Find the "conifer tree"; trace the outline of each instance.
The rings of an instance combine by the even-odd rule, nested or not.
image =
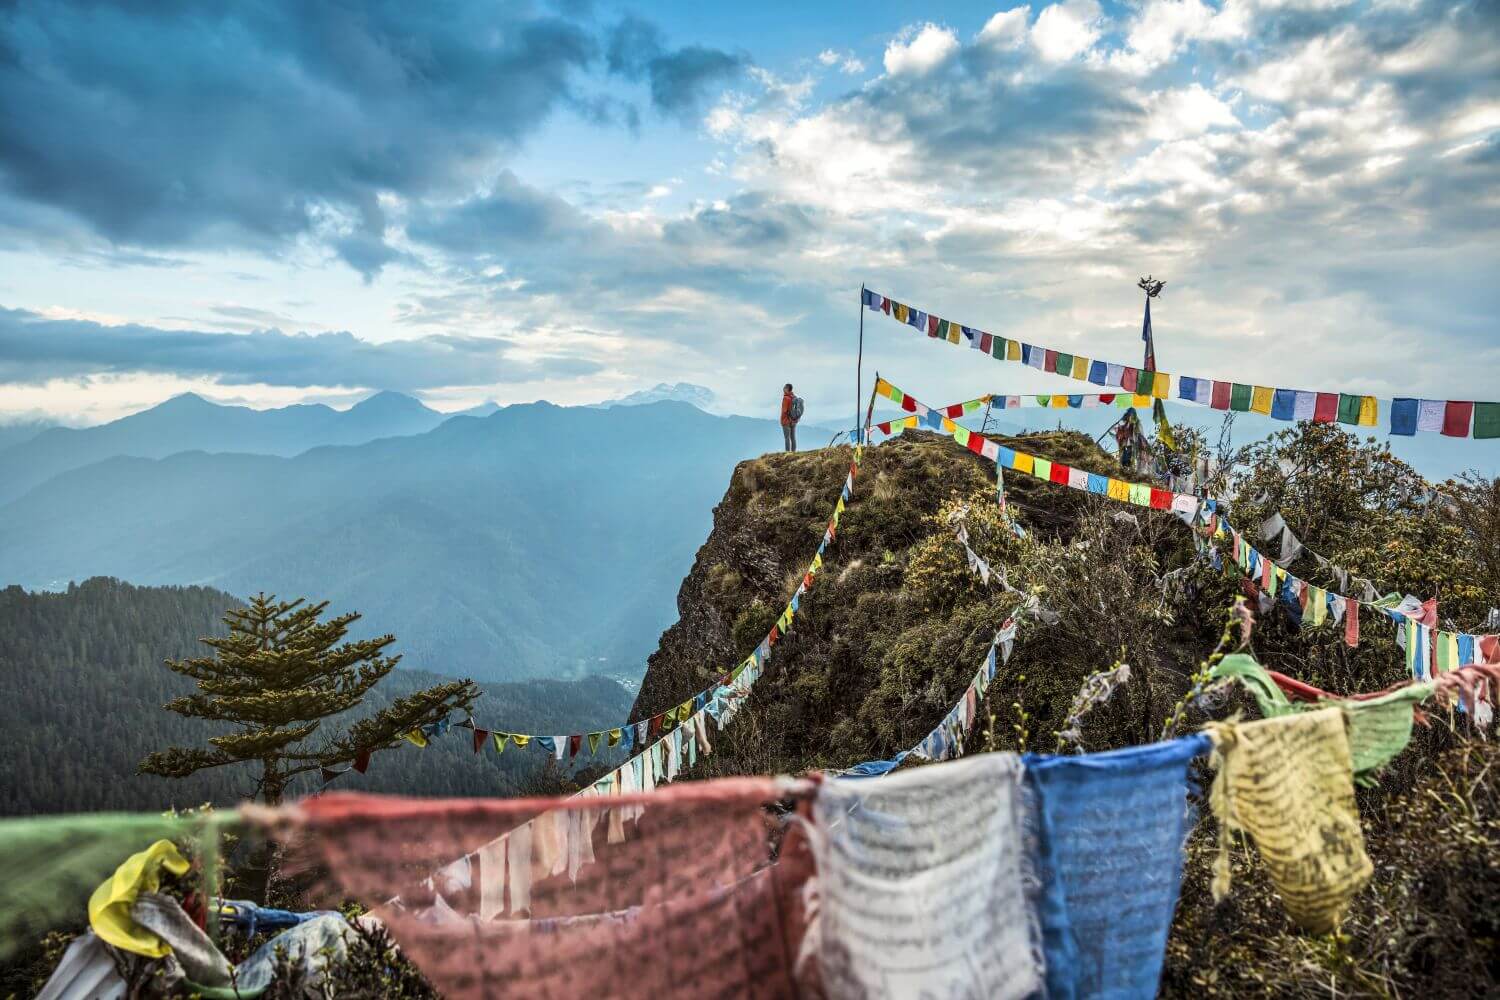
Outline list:
[[[138,772],[180,778],[203,769],[250,762],[260,763],[259,795],[268,803],[279,803],[291,780],[300,774],[350,763],[362,754],[395,746],[406,733],[448,717],[457,708],[468,712],[481,692],[471,679],[440,684],[399,700],[341,733],[324,736],[316,745],[310,742],[324,719],[352,708],[399,663],[400,656],[382,656],[382,651],[396,640],[392,634],[359,641],[344,641],[350,625],[361,617],[355,612],[320,621],[328,602],[309,605],[302,599],[280,602],[261,593],[246,608],[229,610],[223,619],[230,629],[228,636],[201,639],[215,655],[165,662],[169,669],[197,680],[198,693],[175,699],[163,707],[180,715],[235,723],[240,730],[207,739],[213,748],[173,747],[151,754],[138,765]]]

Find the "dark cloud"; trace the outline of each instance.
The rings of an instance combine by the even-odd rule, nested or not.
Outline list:
[[[632,80],[648,82],[653,106],[665,114],[687,117],[697,111],[703,98],[712,87],[729,83],[738,77],[750,63],[749,56],[696,45],[670,50],[664,44],[659,30],[652,24],[634,16],[626,16],[610,32],[606,50],[606,62],[610,72]]]
[[[321,231],[349,264],[369,276],[393,259],[377,198],[387,190],[416,198],[468,186],[484,164],[515,148],[553,109],[576,98],[578,72],[597,56],[598,43],[574,20],[530,12],[522,5],[454,2],[315,3],[271,0],[254,5],[210,6],[20,3],[0,15],[0,190],[18,199],[64,210],[113,243],[148,248],[250,246],[272,249],[309,231]]]
[[[585,376],[601,371],[600,363],[568,355],[521,361],[510,354],[515,343],[504,338],[441,335],[375,344],[346,333],[288,334],[273,329],[244,334],[162,329],[141,325],[106,326],[85,320],[51,320],[29,311],[0,308],[0,382],[29,383],[107,373],[165,373],[185,377],[207,377],[228,385],[261,384],[281,386],[358,386],[405,391]]]
[[[408,236],[417,242],[437,246],[450,253],[473,258],[496,258],[507,260],[519,255],[532,259],[554,252],[561,243],[572,244],[575,240],[590,237],[605,238],[602,225],[595,223],[568,202],[524,184],[511,171],[502,171],[491,186],[489,194],[444,208],[431,208],[407,227]]]
[[[732,198],[724,207],[710,206],[665,226],[665,236],[671,242],[684,245],[713,244],[748,249],[786,249],[799,244],[816,229],[817,211],[809,207],[775,200],[761,192],[752,192]]]

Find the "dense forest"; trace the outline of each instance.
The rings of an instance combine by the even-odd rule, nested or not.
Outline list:
[[[136,774],[136,764],[148,753],[171,744],[200,746],[216,726],[161,710],[163,703],[192,689],[192,682],[164,668],[163,659],[202,654],[199,637],[224,633],[223,612],[239,603],[229,594],[203,587],[141,587],[97,577],[57,593],[31,593],[14,586],[0,590],[0,724],[13,737],[0,743],[0,815],[134,808],[148,810],[237,801],[254,790],[250,773],[233,766],[174,780]],[[456,730],[422,750],[410,746],[377,754],[365,776],[350,772],[337,779],[337,787],[425,795],[508,795],[528,787],[551,762],[540,751],[474,754],[468,731]],[[535,681],[487,685],[475,713],[480,722],[552,732],[602,725],[625,716],[631,696],[612,680],[589,678],[575,682]],[[399,669],[374,689],[356,715],[366,714],[442,679],[424,671]],[[317,783],[313,778],[292,791],[305,794]]]

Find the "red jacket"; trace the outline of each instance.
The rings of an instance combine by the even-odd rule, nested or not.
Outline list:
[[[781,405],[780,418],[781,425],[788,425],[793,423],[790,414],[793,401],[795,397],[793,393],[784,393]]]

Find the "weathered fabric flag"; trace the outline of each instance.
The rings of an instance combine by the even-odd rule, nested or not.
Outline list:
[[[1218,722],[1205,727],[1214,743],[1218,768],[1210,798],[1220,826],[1220,853],[1215,865],[1214,898],[1227,894],[1230,885],[1229,848],[1232,831],[1243,831],[1252,837],[1292,920],[1311,932],[1328,934],[1338,928],[1353,896],[1367,883],[1374,869],[1366,852],[1355,803],[1350,752],[1343,709],[1333,707],[1246,723]]]
[[[945,764],[859,780],[825,780],[813,805],[818,911],[808,930],[806,945],[816,956],[824,988],[829,996],[870,998],[943,997],[1021,998],[1037,994],[1043,987],[1040,931],[1027,885],[1033,885],[1023,838],[1022,767],[1015,754],[991,753]]]
[[[1154,998],[1180,883],[1184,843],[1193,823],[1188,801],[1187,766],[1193,758],[1210,750],[1210,740],[1202,734],[1176,740],[1084,756],[1025,756],[1026,780],[1035,793],[1044,894],[1041,909],[1048,996],[1054,1000],[1077,997]]]

